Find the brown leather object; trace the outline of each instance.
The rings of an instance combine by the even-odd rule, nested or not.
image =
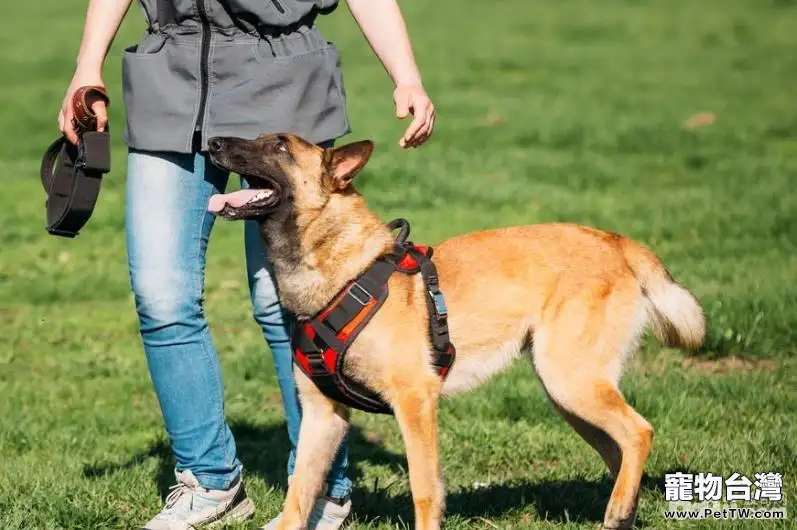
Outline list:
[[[95,131],[97,127],[97,117],[90,106],[99,100],[104,100],[106,106],[110,106],[110,99],[108,94],[104,87],[100,86],[85,86],[80,88],[73,94],[73,123],[78,132],[85,131]]]

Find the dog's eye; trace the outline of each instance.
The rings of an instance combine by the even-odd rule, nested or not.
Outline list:
[[[287,147],[284,143],[280,143],[277,147],[278,151],[282,152],[286,152],[288,151]]]

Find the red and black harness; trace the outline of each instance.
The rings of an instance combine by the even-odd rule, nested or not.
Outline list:
[[[441,378],[445,378],[455,359],[455,349],[449,338],[446,304],[439,288],[437,272],[431,258],[434,249],[407,241],[410,226],[405,219],[397,219],[387,225],[391,230],[400,229],[393,251],[379,258],[360,276],[346,285],[326,307],[310,320],[296,322],[292,335],[292,344],[295,362],[325,396],[345,405],[371,413],[392,414],[392,409],[379,395],[346,375],[343,371],[346,352],[388,297],[388,279],[396,272],[411,275],[420,273],[424,281],[429,318],[429,331],[433,352],[432,363]]]

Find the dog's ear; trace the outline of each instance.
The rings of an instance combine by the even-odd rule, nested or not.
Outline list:
[[[328,182],[332,189],[337,190],[342,190],[348,187],[354,178],[367,163],[374,149],[374,143],[370,140],[365,140],[326,150],[324,159],[327,171]]]

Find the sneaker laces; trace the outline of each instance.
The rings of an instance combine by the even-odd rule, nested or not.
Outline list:
[[[184,472],[178,475],[177,483],[169,488],[172,491],[167,495],[163,512],[170,513],[180,511],[178,505],[179,501],[186,495],[190,495],[187,511],[192,511],[194,504],[194,496],[198,488],[202,488],[190,472]]]
[[[165,499],[165,505],[164,509],[167,510],[171,509],[179,500],[184,494],[190,493],[191,497],[191,507],[193,504],[193,490],[195,489],[182,482],[179,482],[169,488],[171,491]]]

